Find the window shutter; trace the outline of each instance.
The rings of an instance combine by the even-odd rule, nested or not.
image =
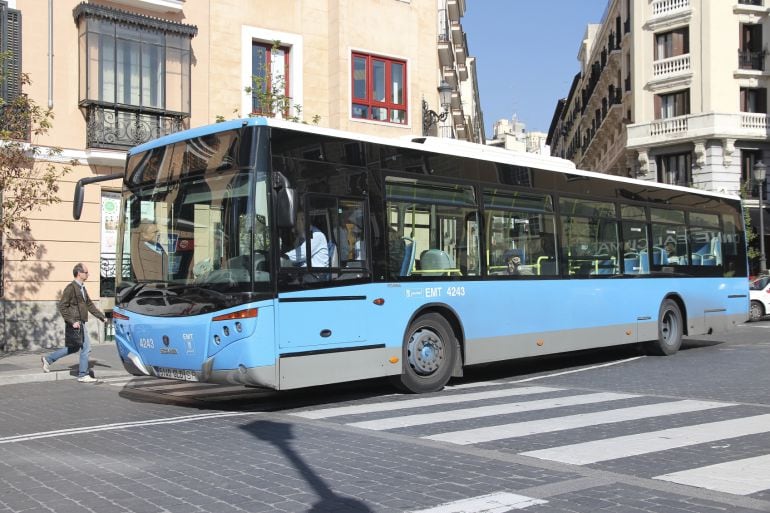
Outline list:
[[[672,35],[673,39],[673,47],[672,56],[678,56],[684,54],[684,34],[680,31],[674,31]]]
[[[748,92],[746,88],[741,88],[740,91],[740,111],[743,112],[749,112],[748,107]]]
[[[21,11],[8,8],[7,2],[0,1],[0,53],[10,52],[10,57],[3,62],[2,67],[2,71],[4,79],[0,85],[0,94],[6,102],[14,100],[21,92]]]
[[[767,88],[759,88],[756,95],[757,97],[757,109],[756,109],[758,113],[767,113]]]
[[[660,95],[655,95],[654,98],[654,119],[662,119],[663,117],[661,111],[661,103],[662,103]]]

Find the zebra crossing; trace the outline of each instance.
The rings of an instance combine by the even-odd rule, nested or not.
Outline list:
[[[449,389],[429,397],[392,396],[353,404],[329,407],[308,408],[287,413],[301,418],[327,421],[367,430],[392,432],[445,443],[501,450],[512,450],[517,454],[539,459],[582,466],[611,462],[629,463],[629,468],[641,468],[635,458],[659,458],[646,467],[656,471],[643,477],[738,495],[766,494],[770,489],[770,413],[735,403],[686,399],[671,399],[635,394],[584,391],[552,387],[491,382],[485,391]],[[711,458],[708,464],[688,469],[674,457],[659,457],[665,452],[685,449],[700,450],[698,461]],[[755,451],[748,457],[739,450],[741,441],[747,441],[748,447],[761,446],[760,455]],[[717,451],[711,444],[724,441],[723,447],[736,446],[735,454]],[[562,444],[572,433],[577,441],[570,444]],[[561,433],[559,444],[548,433]]]

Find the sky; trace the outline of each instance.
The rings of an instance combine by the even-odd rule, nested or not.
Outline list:
[[[492,138],[492,125],[499,119],[511,119],[515,114],[526,126],[527,131],[547,132],[558,100],[567,96],[573,77],[580,69],[577,55],[588,23],[599,24],[609,0],[466,0],[466,11],[461,21],[468,43],[468,55],[476,58],[479,93],[487,138]]]

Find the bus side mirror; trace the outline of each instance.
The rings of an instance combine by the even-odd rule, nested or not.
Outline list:
[[[81,216],[82,212],[83,203],[84,197],[84,186],[79,180],[75,187],[74,193],[73,204],[73,216],[74,220],[79,220]]]
[[[291,228],[295,226],[296,220],[297,205],[296,204],[296,193],[295,189],[283,188],[277,191],[277,224],[278,228]]]
[[[290,187],[288,179],[281,173],[276,171],[273,175],[273,187],[276,191],[277,216],[276,223],[278,228],[290,228],[294,227],[296,221],[297,205],[296,190]]]
[[[79,220],[82,212],[84,197],[84,186],[88,184],[105,181],[109,181],[123,178],[123,173],[117,173],[115,174],[82,178],[76,183],[73,200],[73,217],[75,220]]]

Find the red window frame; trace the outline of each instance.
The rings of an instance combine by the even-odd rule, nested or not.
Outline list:
[[[265,86],[272,89],[272,72],[273,52],[274,44],[257,41],[252,41],[252,76],[259,76],[258,70],[254,69],[255,65],[254,52],[254,47],[262,47],[265,51],[265,74],[268,78]],[[290,97],[290,46],[280,46],[277,48],[284,52],[284,90],[283,94]],[[252,114],[268,115],[269,116],[276,114],[273,112],[267,113],[258,105],[256,95],[252,91]],[[256,85],[252,82],[251,86],[253,89]],[[289,114],[285,112],[284,115]]]
[[[394,124],[403,125],[408,124],[408,113],[407,68],[406,61],[382,56],[357,52],[353,52],[351,60],[351,116],[355,119],[365,119]],[[374,91],[374,63],[385,63],[385,73],[385,101],[375,100]],[[402,66],[402,102],[398,103],[393,102],[392,71],[394,64]],[[365,97],[356,97],[356,80],[355,71],[356,59],[365,59]],[[375,112],[380,109],[386,109],[385,119],[375,116]],[[401,120],[394,116],[394,112],[401,112],[403,116]],[[361,112],[363,108],[366,112]]]

